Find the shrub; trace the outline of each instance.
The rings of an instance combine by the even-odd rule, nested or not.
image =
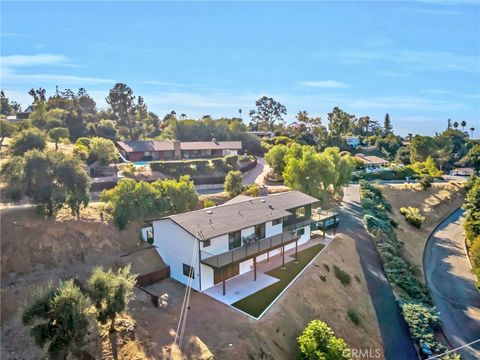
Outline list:
[[[300,350],[300,359],[305,360],[318,360],[327,359],[346,360],[351,358],[347,345],[343,339],[336,337],[334,333],[327,324],[319,320],[312,320],[297,339]]]
[[[347,310],[347,314],[351,321],[356,325],[360,325],[361,321],[360,314],[359,316],[358,312],[354,309],[351,308]]]
[[[322,281],[325,282],[326,282],[327,278],[325,277],[327,276],[321,275],[319,276]]]
[[[259,197],[260,195],[260,188],[258,184],[251,184],[247,186],[246,187],[243,193],[245,195],[253,197]]]
[[[329,271],[330,273],[330,266],[327,264],[323,264],[323,265],[328,273]]]
[[[125,177],[134,178],[137,171],[137,169],[133,164],[129,163],[123,167],[122,172]]]
[[[335,275],[340,282],[345,286],[349,285],[351,281],[351,279],[350,275],[335,265],[333,266]]]
[[[400,213],[405,216],[406,221],[410,223],[412,225],[418,228],[420,228],[422,224],[425,220],[425,217],[420,214],[420,210],[418,208],[410,207],[404,207],[400,208]]]
[[[207,199],[203,201],[203,208],[213,207],[217,205],[216,204],[213,200],[209,199]]]
[[[28,151],[34,149],[40,150],[41,151],[45,149],[46,145],[46,141],[47,135],[43,132],[35,128],[31,128],[22,131],[16,134],[13,138],[10,144],[10,151],[11,155],[16,156],[22,155]]]
[[[439,328],[440,320],[438,313],[431,307],[416,303],[406,303],[402,305],[402,313],[409,327],[411,335],[418,343],[422,343],[426,345],[434,351],[440,351],[444,347],[435,340],[435,331]]]
[[[244,189],[242,182],[243,180],[242,175],[240,171],[230,171],[227,175],[225,179],[224,186],[225,191],[232,197],[234,197],[242,193]]]
[[[237,166],[239,157],[237,156],[239,155],[229,155],[224,158],[225,160],[225,162],[229,167],[234,168]]]
[[[227,170],[227,164],[225,160],[226,159],[220,158],[214,158],[216,159],[212,159],[211,162],[213,169],[217,171],[222,171],[222,172]]]
[[[421,186],[424,190],[431,187],[432,185],[433,179],[432,177],[428,175],[425,175],[421,177],[419,182]]]
[[[91,164],[97,161],[103,165],[107,165],[112,163],[117,160],[117,152],[116,148],[114,144],[111,140],[99,137],[94,137],[90,139],[90,147],[89,156],[87,160],[88,163]]]

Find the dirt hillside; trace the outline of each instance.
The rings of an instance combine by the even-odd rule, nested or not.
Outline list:
[[[264,359],[294,359],[298,354],[296,338],[309,321],[318,318],[328,323],[339,337],[343,337],[351,348],[381,348],[381,340],[376,319],[366,287],[353,239],[339,236],[323,252],[262,319],[256,321],[200,293],[192,292],[182,357],[186,359]],[[138,248],[139,239],[138,228],[134,226],[122,232],[117,231],[114,226],[104,221],[96,220],[98,214],[86,214],[79,222],[67,214],[61,214],[55,221],[42,219],[32,210],[20,210],[16,212],[2,212],[1,235],[2,257],[2,322],[1,333],[3,341],[1,352],[2,358],[31,359],[42,358],[43,352],[35,346],[25,327],[20,322],[19,309],[34,287],[52,281],[74,277],[84,281],[94,265],[116,266],[132,262],[134,273],[147,272],[164,265],[154,248],[142,250],[125,257],[120,256]],[[148,288],[162,297],[162,308],[154,308],[145,294],[137,290],[128,312],[124,317],[135,326],[134,335],[128,337],[135,340],[125,342],[122,351],[143,351],[146,355],[142,358],[161,359],[168,356],[174,338],[185,287],[169,278]],[[87,350],[97,358],[112,359],[108,341],[92,335]],[[351,280],[349,285],[342,285],[334,273],[333,264],[350,274]],[[360,319],[360,325],[355,325],[346,314],[348,309],[355,309]]]
[[[254,320],[200,293],[192,293],[185,333],[183,355],[177,358],[190,359],[274,359],[295,359],[298,354],[296,339],[308,322],[314,319],[321,319],[329,324],[338,336],[343,337],[349,346],[355,348],[382,349],[382,344],[376,318],[368,293],[353,240],[343,236],[337,238],[316,260],[288,290],[260,321]],[[130,313],[137,323],[138,338],[143,345],[149,344],[146,352],[156,359],[168,357],[174,339],[182,300],[185,288],[174,281],[166,280],[148,288],[162,296],[164,308],[156,310],[138,298],[132,305]],[[352,276],[350,284],[345,286],[335,277],[333,268],[334,264]],[[354,325],[347,315],[347,309],[353,309],[360,315],[360,325]],[[330,272],[326,269],[325,264],[329,266]]]
[[[421,272],[419,277],[423,281],[422,255],[428,235],[433,229],[442,219],[464,203],[465,195],[464,184],[455,182],[447,183],[434,183],[431,188],[424,190],[420,188],[419,184],[407,184],[383,186],[382,190],[387,200],[392,206],[392,217],[398,224],[396,231],[397,235],[404,243],[404,251],[407,257]],[[400,207],[410,207],[419,208],[421,213],[426,219],[419,230],[408,223],[400,212]]]

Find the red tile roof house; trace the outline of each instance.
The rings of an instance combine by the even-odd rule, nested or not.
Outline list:
[[[117,142],[116,145],[119,151],[124,158],[133,162],[139,161],[160,160],[171,160],[188,159],[209,158],[222,157],[228,155],[237,155],[238,151],[242,149],[242,145],[241,141],[220,141],[184,142],[176,140],[168,141],[135,141]]]

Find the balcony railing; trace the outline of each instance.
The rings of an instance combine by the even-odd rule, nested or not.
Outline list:
[[[299,239],[300,237],[288,231],[276,235],[255,241],[241,247],[236,248],[224,253],[214,255],[202,250],[200,256],[201,262],[209,266],[217,268],[221,268],[230,264],[241,262],[275,249],[293,242]]]

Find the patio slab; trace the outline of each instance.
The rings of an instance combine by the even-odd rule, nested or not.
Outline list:
[[[257,263],[257,280],[254,282],[254,277],[253,270],[227,280],[225,284],[226,294],[223,296],[223,284],[219,283],[212,287],[201,292],[229,306],[279,281],[280,280],[265,273],[282,265],[282,258],[280,254],[270,257],[269,261],[265,260]],[[333,240],[333,236],[328,236],[324,239],[321,237],[316,237],[311,239],[305,244],[298,246],[298,252],[318,244],[328,245]],[[294,260],[295,248],[285,251],[285,264]]]
[[[230,305],[258,291],[279,281],[280,280],[257,270],[257,279],[255,282],[254,279],[253,270],[235,277],[226,281],[226,294],[223,296],[223,285],[220,283],[202,292],[212,297],[225,304]]]

